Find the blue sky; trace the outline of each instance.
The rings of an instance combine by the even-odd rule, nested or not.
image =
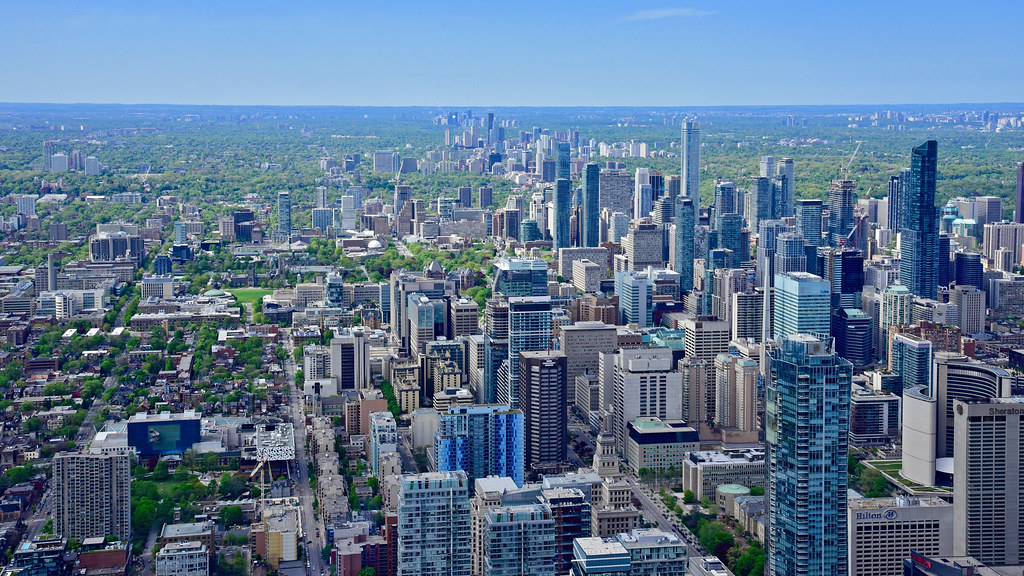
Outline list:
[[[6,0],[0,6],[0,102],[58,102],[323,105],[661,105],[665,106],[994,102],[1024,101],[1024,2],[886,2],[642,1],[388,2],[316,1],[290,3],[209,1],[95,0],[91,2]]]

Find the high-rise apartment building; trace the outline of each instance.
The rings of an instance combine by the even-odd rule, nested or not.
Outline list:
[[[1013,223],[1024,223],[1024,162],[1019,162],[1017,166],[1016,173],[1015,202]]]
[[[368,438],[369,444],[368,453],[372,476],[381,479],[379,464],[382,455],[388,452],[397,452],[397,425],[391,412],[372,412],[369,418],[370,429]]]
[[[847,503],[847,462],[852,365],[832,350],[829,342],[808,334],[793,334],[780,339],[778,346],[770,351],[771,374],[766,391],[766,431],[768,478],[765,495],[768,521],[766,532],[766,563],[768,576],[825,575],[842,576],[848,574]]]
[[[358,328],[345,328],[340,330],[330,342],[330,376],[336,379],[338,390],[358,390],[370,388],[371,377],[369,341],[362,329]]]
[[[278,233],[284,238],[290,238],[292,230],[291,201],[290,193],[286,191],[280,191],[277,196],[278,202]]]
[[[621,241],[622,249],[626,262],[626,270],[632,270],[636,271],[643,270],[649,267],[661,268],[663,264],[663,233],[655,224],[645,219],[635,223],[630,228],[628,233]]]
[[[675,210],[673,268],[680,276],[680,291],[685,292],[692,291],[694,284],[694,262],[695,258],[694,229],[696,212],[693,199],[685,196],[679,196]]]
[[[600,170],[597,163],[591,162],[585,165],[582,180],[582,201],[583,215],[581,229],[581,247],[597,247],[600,243]]]
[[[131,507],[130,503],[131,463],[130,454],[125,452],[109,454],[60,453],[52,458],[52,492],[54,535],[81,540],[88,538],[112,536],[126,542],[131,536]]]
[[[852,180],[842,179],[830,181],[829,196],[830,215],[829,220],[829,239],[831,245],[837,245],[845,240],[855,225],[853,211],[855,201],[856,183]]]
[[[522,411],[501,404],[489,405],[453,406],[438,415],[438,429],[434,438],[434,448],[438,471],[463,471],[471,481],[496,475],[510,478],[520,487],[524,481],[524,420]]]
[[[494,262],[495,279],[494,284],[494,291],[507,296],[544,296],[548,295],[547,282],[547,263],[539,258],[497,258]]]
[[[681,160],[682,194],[693,200],[695,209],[699,206],[700,196],[700,124],[693,121],[683,121],[681,128]]]
[[[525,462],[530,469],[535,470],[545,465],[561,465],[567,458],[565,436],[568,429],[567,411],[568,397],[568,384],[566,378],[566,355],[556,351],[523,351],[519,356],[520,408],[524,416]]]
[[[398,501],[397,574],[401,576],[469,576],[471,572],[469,483],[466,474],[461,471],[406,475],[401,478]]]
[[[555,522],[550,507],[541,503],[510,506],[502,506],[491,508],[484,518],[483,529],[483,574],[490,576],[548,576],[554,574],[556,554],[555,533]]]
[[[513,407],[520,407],[519,364],[520,352],[551,349],[552,343],[552,311],[551,298],[547,296],[541,297],[509,297],[508,330],[508,357],[504,369],[505,373],[498,383],[498,401]]]
[[[802,234],[805,241],[809,244],[815,246],[822,246],[822,224],[823,204],[820,199],[811,199],[803,198],[795,200],[795,208],[796,230]]]
[[[939,261],[939,232],[938,227],[939,211],[935,204],[937,161],[937,141],[930,140],[912,150],[909,180],[902,203],[902,211],[900,228],[901,238],[900,281],[916,296],[935,299],[937,295],[937,273]]]
[[[553,247],[556,252],[561,248],[566,248],[570,247],[570,216],[572,212],[572,195],[569,178],[558,178],[555,182],[555,186],[553,206],[554,210],[553,227],[553,235],[554,242]]]

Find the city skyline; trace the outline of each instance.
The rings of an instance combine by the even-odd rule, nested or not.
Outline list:
[[[11,54],[24,53],[23,46],[33,46],[33,58],[8,58],[0,63],[0,75],[9,81],[0,90],[0,102],[316,105],[434,105],[449,104],[561,106],[765,105],[999,102],[1020,98],[1024,68],[1015,55],[1024,51],[1024,40],[1017,35],[994,33],[992,19],[960,17],[961,7],[951,2],[934,3],[924,12],[911,5],[788,4],[786,9],[768,10],[749,2],[726,4],[665,2],[627,6],[607,2],[548,5],[489,5],[485,11],[463,2],[440,8],[408,2],[348,9],[322,2],[290,7],[285,13],[269,3],[184,3],[154,9],[110,3],[75,11],[61,2],[44,12],[31,2],[11,2],[0,28],[0,48]],[[999,14],[1002,22],[1018,21],[1024,12],[1021,5],[985,2],[972,8],[979,14]],[[628,82],[612,81],[614,74],[658,79],[659,90],[640,92]],[[771,91],[748,90],[751,85],[773,86]]]

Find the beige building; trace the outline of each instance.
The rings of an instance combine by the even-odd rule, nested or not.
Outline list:
[[[698,499],[705,497],[714,498],[716,487],[727,484],[737,484],[748,487],[765,487],[767,469],[764,451],[756,449],[726,451],[711,451],[691,452],[683,463],[682,470],[682,489],[692,491]]]
[[[640,417],[627,424],[625,454],[628,465],[635,472],[644,469],[653,470],[680,469],[688,453],[700,449],[700,439],[696,430],[688,426],[681,420],[664,420],[654,417]]]
[[[862,576],[885,576],[902,573],[902,561],[910,557],[911,551],[929,557],[943,557],[953,554],[953,505],[939,498],[868,498],[849,501],[848,525],[850,565],[850,573]]]
[[[573,271],[572,282],[574,287],[578,290],[584,293],[592,293],[600,291],[600,282],[604,275],[604,272],[599,265],[587,259],[579,260],[573,262]]]

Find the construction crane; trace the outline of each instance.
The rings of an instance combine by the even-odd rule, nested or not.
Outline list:
[[[864,215],[858,218],[850,232],[845,238],[838,242],[838,247],[843,248],[851,244],[855,236],[859,231],[861,227],[867,223],[868,215]]]
[[[846,164],[846,166],[841,168],[841,174],[845,175],[848,174],[850,167],[852,163],[859,151],[859,149],[863,141],[856,141],[857,145],[854,151]]]

